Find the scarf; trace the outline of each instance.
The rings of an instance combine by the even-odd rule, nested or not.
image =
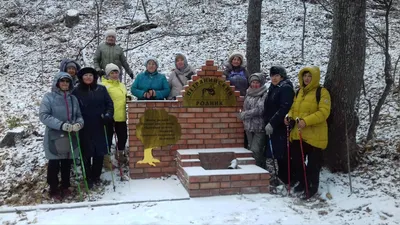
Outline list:
[[[250,87],[247,90],[246,96],[248,96],[255,97],[264,95],[264,93],[268,91],[267,87],[264,85],[263,84],[260,88],[254,89]]]

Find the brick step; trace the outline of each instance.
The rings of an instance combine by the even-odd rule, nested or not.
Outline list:
[[[176,151],[178,161],[185,159],[199,159],[199,153],[222,153],[227,152],[225,153],[233,152],[235,158],[245,158],[252,157],[252,153],[251,151],[244,148],[210,148],[208,149],[181,149]]]
[[[255,165],[240,165],[238,169],[207,170],[201,167],[191,166],[193,167],[178,167],[177,174],[179,178],[191,197],[197,197],[221,195],[240,194],[263,193],[269,192],[269,182],[270,176],[269,172]]]
[[[179,159],[177,162],[178,167],[193,167],[197,166],[197,167],[201,166],[201,164],[200,159]],[[255,165],[255,159],[252,157],[244,157],[242,158],[236,158],[238,161],[238,165]]]

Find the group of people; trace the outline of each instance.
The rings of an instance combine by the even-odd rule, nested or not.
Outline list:
[[[60,71],[55,75],[51,91],[44,96],[40,106],[39,115],[41,122],[46,125],[44,143],[45,155],[48,160],[47,181],[50,187],[50,197],[60,199],[70,194],[70,173],[72,162],[82,154],[82,162],[89,188],[101,184],[100,176],[103,166],[112,169],[111,160],[109,156],[113,136],[116,135],[116,159],[122,164],[127,162],[125,147],[127,140],[126,103],[129,98],[126,87],[122,82],[122,68],[133,80],[134,76],[121,47],[116,44],[116,32],[108,29],[105,33],[105,42],[99,45],[94,55],[94,67],[82,68],[75,60],[66,59],[61,62]],[[243,121],[246,139],[246,147],[252,151],[257,165],[266,169],[266,157],[273,158],[278,162],[278,178],[285,183],[299,181],[299,185],[294,188],[296,192],[306,191],[311,196],[317,192],[321,165],[322,151],[327,146],[327,126],[326,121],[330,111],[330,97],[327,89],[319,89],[320,73],[318,67],[306,67],[299,72],[300,89],[296,93],[283,67],[275,66],[270,69],[271,84],[268,89],[266,85],[266,76],[262,73],[247,74],[245,56],[237,51],[229,56],[225,66],[224,75],[245,98],[243,110],[238,116]],[[159,64],[155,58],[148,58],[144,63],[145,71],[137,75],[131,87],[131,93],[139,100],[174,100],[179,95],[183,87],[197,71],[188,62],[185,54],[175,54],[175,67],[168,77],[158,72]],[[305,155],[308,156],[306,173],[302,173]],[[320,101],[316,101],[316,92],[320,92]],[[57,177],[61,171],[61,185]],[[292,169],[288,172],[288,164]],[[289,137],[288,127],[291,131]]]
[[[294,193],[300,193],[305,200],[315,195],[318,191],[322,157],[322,150],[327,147],[328,139],[328,133],[327,118],[329,117],[331,104],[329,92],[324,88],[320,87],[320,71],[318,67],[305,67],[299,72],[298,77],[300,88],[296,92],[288,77],[285,68],[278,66],[272,66],[269,71],[271,83],[268,89],[265,85],[265,76],[261,73],[254,73],[248,78],[250,86],[247,90],[244,103],[244,110],[237,115],[243,121],[248,143],[248,147],[253,153],[257,165],[266,169],[266,159],[271,158],[277,161],[278,169],[276,173],[277,179],[272,180],[270,185],[279,185],[279,181],[291,186],[298,185],[294,187]]]

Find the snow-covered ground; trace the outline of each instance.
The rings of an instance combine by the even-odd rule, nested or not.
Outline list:
[[[60,223],[90,223],[165,224],[295,224],[318,224],[322,223],[343,224],[399,224],[400,188],[399,156],[396,150],[399,143],[399,94],[391,94],[382,108],[380,122],[376,128],[377,138],[371,149],[362,160],[362,165],[352,174],[356,193],[348,197],[347,175],[333,174],[325,171],[322,175],[321,193],[323,197],[329,187],[334,199],[315,205],[294,205],[294,199],[269,195],[252,195],[217,197],[168,202],[132,204],[71,210],[37,211],[19,214],[0,214],[0,221],[4,223],[17,221],[22,224],[37,222],[41,224]],[[38,107],[45,92],[49,91],[52,77],[58,70],[59,63],[63,57],[75,58],[82,47],[89,43],[78,58],[83,65],[91,67],[93,54],[97,45],[96,40],[90,42],[94,35],[96,26],[94,1],[11,0],[0,2],[0,139],[15,125],[23,126],[27,134],[12,148],[0,148],[0,205],[24,205],[44,202],[40,197],[46,187],[45,170],[46,161],[42,148],[42,137],[45,127],[38,121]],[[198,68],[210,57],[220,66],[228,57],[229,53],[235,50],[245,50],[246,34],[247,2],[240,0],[146,0],[150,20],[159,24],[158,28],[130,35],[127,45],[128,29],[119,29],[117,41],[124,48],[135,48],[127,52],[128,61],[136,74],[144,69],[143,62],[148,56],[155,56],[159,60],[161,72],[168,73],[173,67],[173,54],[179,52],[186,53],[190,64]],[[290,0],[272,0],[262,3],[261,66],[265,72],[271,65],[283,65],[294,83],[297,83],[297,73],[304,65],[318,65],[324,77],[329,57],[331,30],[329,13],[319,6],[307,4],[307,26],[304,63],[301,59],[302,18],[303,14],[302,2]],[[367,99],[375,106],[384,87],[382,50],[369,38],[368,42],[365,78],[366,96],[361,95],[359,107],[360,125],[357,139],[361,142],[365,138],[369,122]],[[104,2],[100,17],[101,34],[108,27],[115,27],[130,24],[133,16],[134,21],[146,21],[140,1],[124,0],[112,0]],[[391,52],[393,62],[399,56],[400,50],[397,44],[400,39],[398,29],[399,11],[395,9],[391,27]],[[81,23],[72,29],[65,27],[61,20],[65,12],[72,8],[81,12]],[[368,9],[368,26],[382,22],[382,18],[377,10]],[[98,201],[114,200],[108,185],[104,194]],[[150,187],[136,188],[139,194]],[[127,86],[132,82],[128,76]]]
[[[34,207],[0,208],[0,223],[5,224],[308,224],[369,224],[373,225],[382,224],[400,224],[400,201],[393,201],[391,197],[376,190],[365,192],[363,185],[359,179],[353,179],[353,192],[352,196],[346,182],[347,176],[333,175],[325,171],[321,175],[321,186],[320,190],[321,200],[310,202],[303,202],[294,197],[282,197],[278,195],[264,194],[221,196],[189,199],[186,192],[175,176],[165,179],[152,179],[119,183],[115,193],[108,187],[103,199],[93,202],[87,202],[71,204],[42,205],[31,211],[18,211]],[[4,213],[6,210],[15,210],[17,213]],[[328,192],[332,195],[332,199],[325,198]],[[95,206],[102,204],[106,206]],[[123,205],[121,201],[126,201]],[[116,205],[107,205],[112,203]]]

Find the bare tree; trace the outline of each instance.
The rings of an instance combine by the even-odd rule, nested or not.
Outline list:
[[[384,69],[384,73],[385,81],[386,85],[382,94],[378,101],[377,105],[374,110],[372,120],[369,127],[367,136],[367,140],[371,140],[374,136],[375,127],[379,119],[379,115],[382,107],[386,99],[389,94],[394,81],[392,74],[392,67],[391,56],[389,50],[389,25],[390,27],[389,20],[389,16],[392,9],[392,5],[393,1],[391,0],[381,0],[377,1],[374,1],[378,4],[383,6],[385,10],[385,29],[386,30],[382,31],[375,29],[379,36],[382,41],[372,35],[368,33],[371,38],[381,47],[384,53],[385,58]]]
[[[324,86],[330,90],[332,111],[331,109],[331,119],[329,126],[329,140],[327,149],[325,153],[326,165],[333,171],[348,171],[347,161],[347,153],[346,149],[349,149],[349,156],[354,167],[358,162],[358,147],[356,143],[356,134],[359,123],[355,106],[361,90],[365,63],[366,36],[365,32],[366,10],[366,0],[335,0],[333,3],[333,28],[331,50]]]
[[[101,44],[100,43],[100,13],[102,9],[102,5],[104,0],[95,0],[96,12],[96,31],[97,41],[97,45]]]
[[[147,21],[147,22],[151,22],[150,21],[146,8],[144,0],[141,0],[142,5]]]
[[[302,39],[301,52],[302,62],[304,62],[304,48],[305,40],[306,24],[306,20],[307,10],[306,3],[307,2],[303,1],[303,10],[304,8],[303,15],[303,24]]]
[[[260,45],[261,23],[261,14],[262,0],[249,0],[248,6],[247,29],[247,38],[246,57],[248,61],[247,67],[249,74],[260,71]]]

